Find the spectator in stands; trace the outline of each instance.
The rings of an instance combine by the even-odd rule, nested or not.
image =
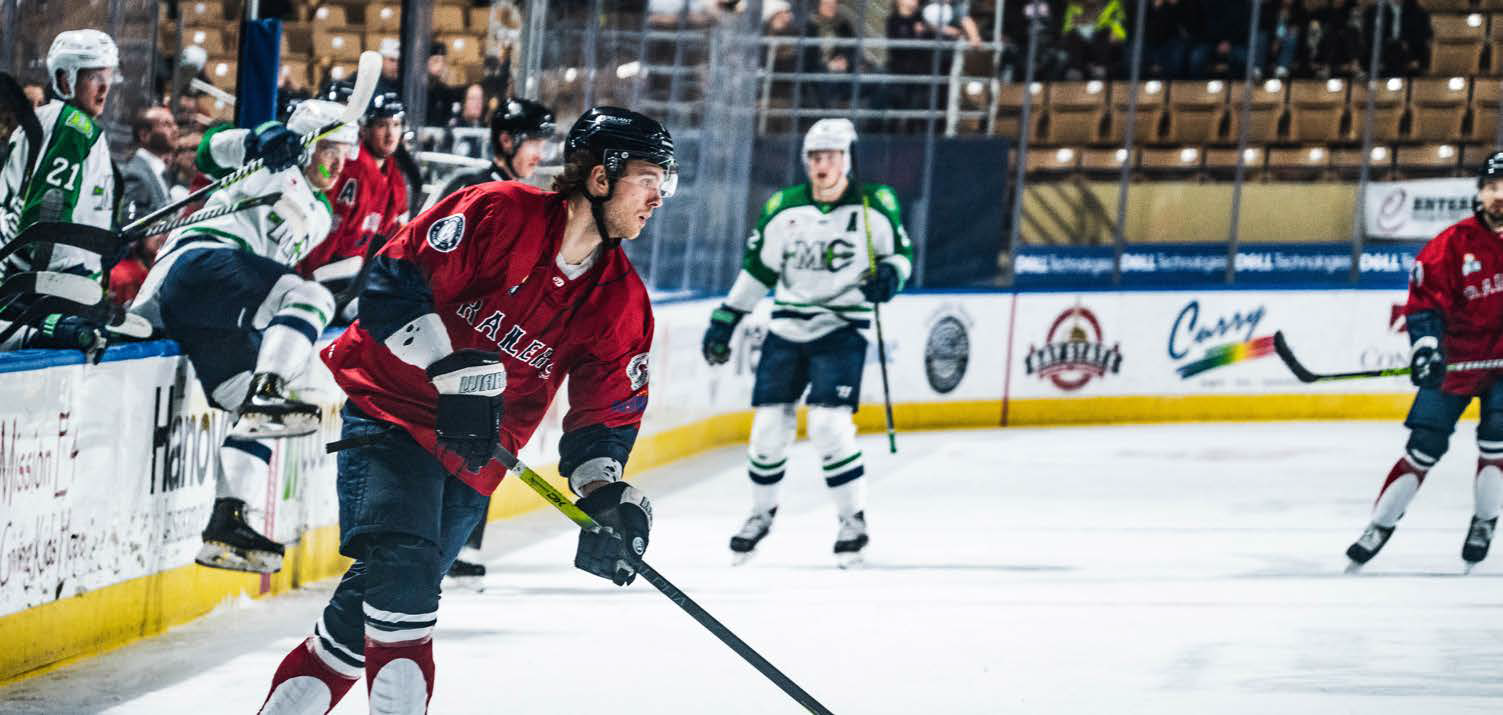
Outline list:
[[[201,132],[208,128],[214,121],[213,119],[202,111],[199,101],[199,93],[190,91],[177,95],[173,102],[173,112],[175,120],[180,129],[187,129],[192,131]]]
[[[447,58],[447,47],[442,41],[433,41],[430,47],[430,52],[427,62],[427,111],[424,122],[428,126],[445,126],[458,113],[460,100],[458,89],[447,84],[445,78],[448,71]]]
[[[714,0],[647,0],[646,7],[651,25],[666,28],[686,27],[706,27],[715,23],[720,9]]]
[[[485,120],[486,99],[482,86],[477,83],[472,83],[465,88],[459,114],[452,119],[449,125],[453,127],[478,128],[483,128],[488,126]]]
[[[1211,44],[1208,63],[1197,76],[1205,74],[1229,78],[1245,77],[1250,56],[1255,79],[1261,76],[1267,42],[1262,32],[1252,33],[1252,0],[1216,0],[1205,6],[1206,27],[1205,35]]]
[[[1152,0],[1145,18],[1144,59],[1145,72],[1147,76],[1168,79],[1183,79],[1188,77],[1189,57],[1203,33],[1203,23],[1198,0]]]
[[[184,132],[180,131],[172,159],[167,168],[168,187],[169,200],[176,201],[182,199],[192,191],[194,182],[199,173],[196,162],[196,156],[203,134],[196,131]]]
[[[1265,5],[1261,16],[1262,34],[1268,38],[1269,48],[1270,74],[1279,79],[1286,79],[1297,73],[1301,76],[1306,76],[1310,58],[1304,35],[1309,28],[1310,17],[1304,6],[1304,0],[1277,0],[1269,5]]]
[[[1316,76],[1323,79],[1331,77],[1355,77],[1365,75],[1363,50],[1364,44],[1357,0],[1342,0],[1331,8],[1313,23],[1311,31],[1315,44],[1314,72]]]
[[[936,37],[933,27],[923,19],[919,6],[919,0],[897,0],[891,13],[886,20],[886,37],[891,40],[931,40]],[[888,72],[898,75],[930,75],[935,71],[934,50],[919,48],[891,48],[888,53]],[[927,108],[930,94],[926,84],[900,82],[891,84],[888,88],[888,105],[896,109],[912,109]]]
[[[784,37],[797,35],[792,7],[787,0],[767,0],[763,5],[763,36],[777,36]],[[794,72],[797,62],[797,48],[789,43],[776,46],[773,57],[773,72]]]
[[[970,0],[934,0],[923,6],[922,18],[945,39],[962,40],[974,48],[981,44],[979,29],[970,14]]]
[[[1419,6],[1417,0],[1378,0],[1375,4],[1367,7],[1363,15],[1363,38],[1369,42],[1374,38],[1375,20],[1378,12],[1384,13],[1383,33],[1379,41],[1380,53],[1380,76],[1385,77],[1421,75],[1428,67],[1431,42],[1433,34],[1429,12]]]
[[[401,51],[400,42],[394,38],[383,38],[379,46],[379,52],[383,60],[382,73],[376,90],[378,94],[390,92],[400,94],[399,76]]]
[[[150,106],[137,111],[132,122],[133,139],[137,150],[118,167],[123,181],[123,208],[129,220],[145,215],[167,204],[169,200],[168,162],[173,159],[178,139],[178,126],[170,110],[162,106]]]
[[[850,73],[854,69],[855,49],[854,45],[837,45],[836,40],[854,39],[856,35],[852,23],[841,14],[838,0],[819,0],[816,10],[808,19],[804,34],[805,38],[815,38],[821,41],[804,47],[803,72],[842,74]],[[849,95],[849,82],[842,80],[830,81],[817,81],[808,83],[818,106],[829,108],[845,101]]]
[[[1122,65],[1123,47],[1126,39],[1125,14],[1120,0],[1073,0],[1066,5],[1061,24],[1060,48],[1064,54],[1063,77],[1068,80],[1108,78],[1111,69]]]

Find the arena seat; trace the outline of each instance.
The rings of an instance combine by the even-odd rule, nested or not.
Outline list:
[[[1473,84],[1470,108],[1471,124],[1470,138],[1476,141],[1489,142],[1495,141],[1498,129],[1499,112],[1503,110],[1500,100],[1503,96],[1503,86],[1498,79],[1477,79]]]
[[[482,59],[482,47],[479,38],[466,34],[445,34],[438,37],[447,47],[447,55],[449,63],[463,65],[474,63],[480,63]]]
[[[222,28],[225,24],[226,18],[223,6],[216,0],[198,0],[193,2],[185,3],[181,6],[184,27],[211,27]]]
[[[1485,159],[1497,150],[1492,141],[1481,143],[1467,144],[1463,146],[1461,154],[1461,175],[1473,175],[1477,168],[1481,166]]]
[[[395,34],[400,30],[401,9],[400,4],[392,3],[376,3],[367,7],[365,17],[365,27],[367,31],[389,32]]]
[[[1021,116],[1024,99],[1024,85],[1020,82],[1001,85],[999,92],[993,134],[1013,139],[1022,137]],[[1029,136],[1031,140],[1036,140],[1040,117],[1043,109],[1044,87],[1042,83],[1035,82],[1029,89],[1031,108],[1031,124]]]
[[[432,23],[432,28],[435,33],[462,33],[466,31],[465,10],[461,6],[449,4],[438,4],[433,6]]]
[[[225,42],[224,34],[220,29],[211,27],[184,28],[184,45],[196,45],[203,48],[209,56],[219,56],[229,54],[234,54],[235,48]]]
[[[1286,102],[1288,94],[1288,83],[1278,79],[1271,79],[1259,84],[1255,84],[1248,110],[1248,140],[1252,143],[1272,143],[1280,140],[1282,133],[1281,127],[1286,111]],[[1234,142],[1238,140],[1243,102],[1243,92],[1240,86],[1231,92],[1227,141]]]
[[[1120,173],[1127,150],[1122,148],[1088,148],[1081,151],[1081,170],[1089,177],[1095,179],[1118,179]],[[1134,151],[1135,159],[1141,159],[1141,151]]]
[[[1320,179],[1328,172],[1331,160],[1330,151],[1326,146],[1315,145],[1295,148],[1271,148],[1267,153],[1267,170],[1271,179],[1282,181],[1310,181]]]
[[[347,9],[342,5],[326,3],[317,7],[312,14],[312,22],[321,29],[328,31],[352,30]]]
[[[1142,156],[1139,167],[1143,174],[1156,179],[1181,179],[1190,178],[1201,172],[1205,154],[1199,147],[1186,146],[1184,147],[1145,147],[1142,152]]]
[[[1081,158],[1081,153],[1079,149],[1074,147],[1030,147],[1027,158],[1025,168],[1028,174],[1051,174],[1056,175],[1073,173],[1079,170]]]
[[[1231,179],[1235,177],[1237,164],[1238,150],[1234,147],[1221,147],[1219,148],[1206,148],[1205,153],[1205,168],[1208,175],[1216,179]],[[1243,151],[1244,161],[1244,181],[1253,181],[1261,178],[1264,171],[1266,152],[1262,147],[1249,146]]]
[[[1420,78],[1412,81],[1410,98],[1412,122],[1410,136],[1416,140],[1433,142],[1454,141],[1460,137],[1466,113],[1470,91],[1470,83],[1462,76],[1447,78]]]
[[[1359,178],[1362,165],[1362,149],[1358,148],[1339,148],[1331,152],[1331,168],[1340,178],[1349,180]],[[1370,154],[1369,175],[1370,180],[1387,180],[1393,177],[1394,153],[1392,146],[1379,144],[1373,147]]]
[[[1459,171],[1460,153],[1455,144],[1426,144],[1414,146],[1399,146],[1396,151],[1397,178],[1441,177],[1450,175]]]
[[[1379,142],[1389,142],[1402,139],[1402,123],[1407,110],[1407,97],[1408,81],[1397,77],[1379,80],[1376,93],[1373,98],[1374,111],[1372,116],[1373,138]],[[1367,82],[1353,83],[1351,104],[1353,119],[1350,136],[1354,139],[1360,139],[1364,130],[1364,114],[1366,110],[1369,86]]]
[[[1289,84],[1291,118],[1290,133],[1291,140],[1303,142],[1332,142],[1342,139],[1341,122],[1347,108],[1348,84],[1342,79],[1323,80],[1296,80]]]
[[[1482,48],[1486,33],[1485,17],[1479,13],[1449,15],[1437,14],[1432,16],[1433,38],[1429,70],[1430,75],[1442,76],[1475,74],[1481,70]]]
[[[1134,126],[1135,141],[1141,143],[1152,143],[1161,141],[1161,130],[1167,111],[1167,87],[1162,81],[1150,80],[1141,83],[1138,89],[1136,120]],[[1120,144],[1124,136],[1131,92],[1129,82],[1113,82],[1111,90],[1112,113],[1108,132],[1104,139],[1109,144]]]
[[[1044,133],[1046,142],[1053,144],[1083,144],[1095,142],[1099,138],[1101,126],[1106,116],[1106,83],[1099,81],[1083,82],[1055,82],[1049,85],[1047,92],[1047,109]]]
[[[350,32],[328,31],[315,26],[312,36],[314,56],[336,60],[357,60],[362,50],[362,36]]]
[[[1227,103],[1227,82],[1219,79],[1206,81],[1178,81],[1170,84],[1168,98],[1170,108],[1167,141],[1178,143],[1215,143],[1224,139],[1222,132]]]

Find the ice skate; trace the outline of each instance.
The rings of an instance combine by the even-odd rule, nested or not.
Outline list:
[[[1483,520],[1473,516],[1462,550],[1462,557],[1466,564],[1465,570],[1469,573],[1476,565],[1486,558],[1498,518]]]
[[[840,518],[840,525],[834,550],[838,566],[843,569],[864,565],[863,551],[869,541],[864,511],[859,511],[852,515]]]
[[[484,581],[487,571],[484,564],[464,560],[456,559],[450,567],[443,581],[443,586],[447,589],[467,590],[477,592],[484,592]]]
[[[1395,527],[1383,527],[1374,523],[1369,525],[1358,539],[1347,549],[1346,554],[1350,561],[1345,573],[1355,573],[1381,550],[1391,536]]]
[[[202,533],[203,545],[195,558],[196,563],[210,567],[230,570],[270,574],[280,570],[284,554],[283,545],[270,540],[248,525],[244,518],[244,501],[232,498],[221,498],[216,500],[210,522]]]
[[[756,511],[747,520],[743,526],[730,540],[730,547],[733,553],[733,565],[741,565],[750,559],[760,541],[767,536],[777,511],[777,506],[765,511]]]
[[[246,400],[240,407],[238,418],[232,430],[233,436],[245,438],[279,438],[300,436],[312,433],[318,429],[320,420],[320,408],[315,405],[295,400],[287,396],[286,382],[279,376],[272,373],[259,373],[253,376]]]

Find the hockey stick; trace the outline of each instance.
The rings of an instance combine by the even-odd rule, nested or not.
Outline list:
[[[1280,331],[1275,333],[1274,338],[1275,351],[1297,379],[1304,383],[1410,375],[1412,371],[1410,367],[1404,367],[1336,373],[1315,373],[1303,366],[1297,359]],[[1503,359],[1486,360],[1451,363],[1446,366],[1447,373],[1503,369]]]
[[[54,314],[58,314],[79,317],[102,326],[110,332],[129,337],[146,338],[152,335],[152,326],[143,317],[127,312],[111,303],[103,302],[90,305],[55,295],[44,295],[28,305],[13,317],[4,314],[12,312],[12,305],[0,311],[0,319],[11,321],[0,333],[0,344],[4,344],[24,327],[37,327],[36,323]]]
[[[15,273],[0,283],[0,304],[7,306],[22,296],[37,295],[60,297],[82,305],[91,305],[100,302],[104,295],[103,287],[97,282],[85,276],[48,271]]]
[[[633,566],[640,575],[690,616],[811,713],[818,715],[832,715],[831,711],[826,708],[679,589],[641,559],[630,557]],[[571,501],[561,492],[503,447],[498,445],[494,457],[509,470],[518,474],[520,479],[582,529],[596,531],[604,528]]]
[[[879,365],[882,382],[886,424],[890,453],[896,454],[895,429],[887,366],[887,360],[881,320],[880,304],[873,302],[873,318],[878,346]],[[863,219],[870,271],[875,275],[877,268],[876,251],[872,235],[869,213],[870,209],[869,200],[859,181],[860,174],[857,168],[855,145],[850,146],[850,157],[852,172],[852,179],[862,197]]]
[[[357,122],[367,109],[380,77],[382,58],[378,52],[366,51],[361,54],[351,96],[340,118],[303,137],[302,143],[305,150],[346,124]],[[246,162],[242,167],[175,201],[133,222],[122,229],[122,234],[131,234],[163,219],[186,205],[197,202],[213,191],[233,184],[262,169],[265,163],[258,159]]]
[[[94,226],[62,222],[40,221],[30,225],[5,246],[0,248],[0,263],[24,248],[41,244],[64,245],[100,255],[111,267],[123,257],[129,245],[113,232]]]
[[[149,236],[167,233],[180,228],[232,214],[249,209],[276,203],[282,196],[282,192],[273,192],[265,195],[241,199],[228,205],[215,208],[204,208],[187,216],[163,221],[140,229],[131,234],[122,233],[121,238],[129,243]]]

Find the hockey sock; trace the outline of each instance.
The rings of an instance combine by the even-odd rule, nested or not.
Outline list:
[[[865,483],[863,454],[855,445],[855,428],[850,407],[812,406],[809,411],[808,422],[809,436],[822,459],[822,474],[841,516],[848,516],[864,509]]]
[[[420,715],[427,712],[427,705],[432,695],[435,670],[432,654],[431,635],[415,641],[385,643],[371,639],[369,627],[365,648],[367,681],[371,715]]]
[[[337,660],[327,660],[316,652],[316,635],[298,644],[283,660],[276,671],[267,697],[258,713],[262,715],[304,715],[321,712],[328,713],[348,691],[359,677],[361,671]]]
[[[793,405],[765,405],[757,408],[751,432],[748,454],[748,475],[752,484],[753,507],[758,513],[767,511],[779,505],[780,484],[786,472],[787,460],[786,453],[794,438],[797,426]]]
[[[424,713],[432,693],[434,677],[431,640],[437,617],[440,555],[437,546],[424,539],[402,534],[383,534],[369,542],[366,558],[365,597],[363,608],[365,627],[364,657],[372,715],[415,715]]]
[[[1404,513],[1420,487],[1428,470],[1419,467],[1407,454],[1396,462],[1386,479],[1374,506],[1372,518],[1373,523],[1386,528],[1392,528]]]
[[[1484,521],[1497,518],[1503,505],[1503,455],[1484,453],[1479,458],[1474,484],[1475,514],[1478,519]]]
[[[830,493],[837,508],[837,514],[843,518],[865,510],[866,480],[858,477],[831,488]]]
[[[246,522],[259,531],[264,525],[260,523],[265,512],[270,475],[269,463],[272,455],[272,449],[267,440],[253,440],[227,436],[219,451],[223,477],[219,485],[217,497],[232,497],[246,502]]]
[[[314,343],[333,315],[335,304],[332,294],[319,284],[308,281],[300,281],[284,292],[273,291],[267,302],[275,302],[275,310],[263,332],[255,372],[260,373],[271,372],[290,381],[304,371],[312,354]]]

